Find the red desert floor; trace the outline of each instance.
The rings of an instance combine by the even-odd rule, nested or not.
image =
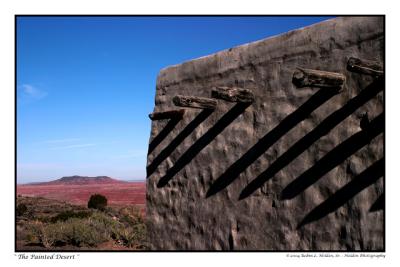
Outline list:
[[[145,182],[128,182],[124,183],[98,184],[68,185],[59,184],[55,185],[17,185],[17,194],[25,196],[35,196],[64,201],[74,204],[81,205],[86,205],[90,196],[91,195],[97,193],[106,196],[108,200],[108,204],[117,206],[124,205],[139,205],[144,207],[145,199],[146,186]]]

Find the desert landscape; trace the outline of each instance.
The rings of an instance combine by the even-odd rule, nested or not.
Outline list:
[[[92,177],[76,176],[70,176],[47,182],[17,185],[16,226],[16,251],[38,251],[42,250],[53,251],[110,250],[141,250],[146,249],[145,203],[145,183],[141,181],[137,182],[130,182],[122,181],[105,176]],[[103,206],[89,205],[91,199],[96,195],[106,199]]]
[[[49,182],[26,184],[17,184],[17,195],[26,196],[42,197],[50,199],[61,200],[77,205],[86,205],[91,194],[98,193],[107,197],[108,201],[108,205],[114,206],[135,205],[144,210],[145,208],[145,196],[146,186],[145,181],[129,182],[119,180],[104,176],[93,177],[75,176],[68,176]]]

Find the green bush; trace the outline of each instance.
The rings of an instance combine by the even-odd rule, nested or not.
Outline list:
[[[107,241],[112,241],[126,247],[137,249],[145,248],[144,244],[146,235],[146,228],[140,213],[135,209],[129,209],[111,216],[102,211],[94,211],[90,212],[84,211],[75,212],[71,211],[67,212],[63,212],[52,218],[47,223],[38,220],[30,221],[27,227],[27,233],[24,239],[30,243],[40,244],[47,248],[69,245],[80,247],[96,247],[100,244]],[[75,216],[88,216],[83,218],[73,217]]]
[[[129,223],[124,224],[121,216],[121,221],[118,221],[117,218],[112,218],[101,212],[95,212],[89,219],[90,222],[94,230],[105,234],[111,239],[112,239],[118,243],[130,248],[135,247],[140,247],[143,243],[145,239],[146,235],[146,230],[145,225],[140,219],[129,218]]]
[[[75,218],[71,218],[64,222],[60,221],[52,224],[45,224],[38,222],[31,225],[31,229],[28,242],[37,242],[43,245],[44,247],[49,248],[56,246],[68,244],[80,247],[94,247],[103,242],[109,240],[108,232],[104,229],[94,229],[92,224],[88,220]]]
[[[81,247],[83,246],[94,247],[101,243],[109,240],[108,232],[104,229],[94,229],[92,224],[88,220],[84,220],[75,218],[71,218],[64,223],[65,225],[64,233],[69,244]]]
[[[64,242],[63,230],[62,226],[55,224],[46,225],[39,221],[36,221],[29,225],[29,232],[27,235],[27,241],[29,242],[42,244],[44,247],[49,248],[56,244],[56,242]]]
[[[124,224],[124,227],[120,229],[119,235],[122,242],[125,246],[133,248],[138,248],[142,247],[145,241],[146,235],[146,229],[143,217],[141,212],[139,208],[135,206],[131,206],[120,209],[119,213],[119,217],[120,217],[119,221]]]
[[[91,212],[89,211],[79,211],[75,212],[71,210],[67,210],[60,213],[53,217],[49,220],[52,224],[53,223],[60,221],[65,221],[71,218],[78,218],[82,219],[87,218],[91,215]]]
[[[39,224],[42,222],[37,221],[33,221],[26,225],[26,229],[27,233],[26,232],[25,240],[29,243],[41,243],[39,236],[40,231],[39,226]]]
[[[107,205],[107,198],[104,196],[100,194],[94,194],[93,196],[92,194],[88,202],[88,208],[91,208],[101,210],[105,210],[105,208]]]
[[[123,227],[119,229],[118,235],[119,239],[124,246],[129,247],[142,247],[145,240],[146,233],[146,229],[144,224],[138,224],[134,226],[129,228]]]
[[[50,248],[58,243],[66,243],[67,240],[65,238],[63,229],[65,225],[53,224],[50,224],[46,225],[42,225],[40,229],[39,239],[43,245],[47,248]]]

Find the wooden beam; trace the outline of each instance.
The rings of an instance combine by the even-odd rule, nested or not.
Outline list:
[[[156,120],[173,119],[181,119],[183,116],[185,112],[185,110],[183,109],[174,109],[176,110],[171,110],[159,112],[156,112],[149,114],[149,118],[152,120]]]
[[[316,70],[299,68],[294,72],[292,81],[298,88],[305,87],[309,87],[330,88],[341,88],[345,80],[344,74],[331,72]]]
[[[214,99],[201,97],[176,95],[173,99],[173,103],[177,106],[184,107],[196,108],[205,109],[215,109],[217,105],[218,102]]]
[[[347,63],[347,70],[358,73],[380,77],[378,76],[383,76],[384,72],[383,70],[383,66],[380,62],[376,61],[367,60],[350,57]]]
[[[214,98],[220,99],[231,102],[246,103],[252,103],[254,100],[254,96],[253,92],[247,89],[238,88],[224,87],[215,87],[212,89],[211,96]]]

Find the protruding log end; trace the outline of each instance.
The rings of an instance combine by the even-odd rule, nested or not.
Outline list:
[[[345,77],[343,74],[339,73],[330,72],[317,70],[298,68],[293,74],[292,82],[299,88],[306,87],[332,88],[338,89],[342,87],[345,81]]]
[[[213,98],[221,99],[227,101],[231,102],[244,103],[253,103],[255,98],[253,92],[247,89],[238,88],[222,87],[214,87],[212,90],[211,94]]]
[[[350,57],[347,63],[347,70],[358,73],[363,74],[369,75],[377,77],[384,75],[383,66],[380,62],[376,61],[367,60]]]
[[[208,109],[215,109],[217,105],[218,102],[214,99],[206,98],[202,97],[186,96],[178,95],[173,98],[173,102],[176,106],[193,108]]]
[[[156,112],[149,114],[149,118],[152,120],[156,120],[173,119],[182,119],[183,115],[184,115],[185,111],[184,109],[178,109],[174,110],[170,110],[161,112]]]

